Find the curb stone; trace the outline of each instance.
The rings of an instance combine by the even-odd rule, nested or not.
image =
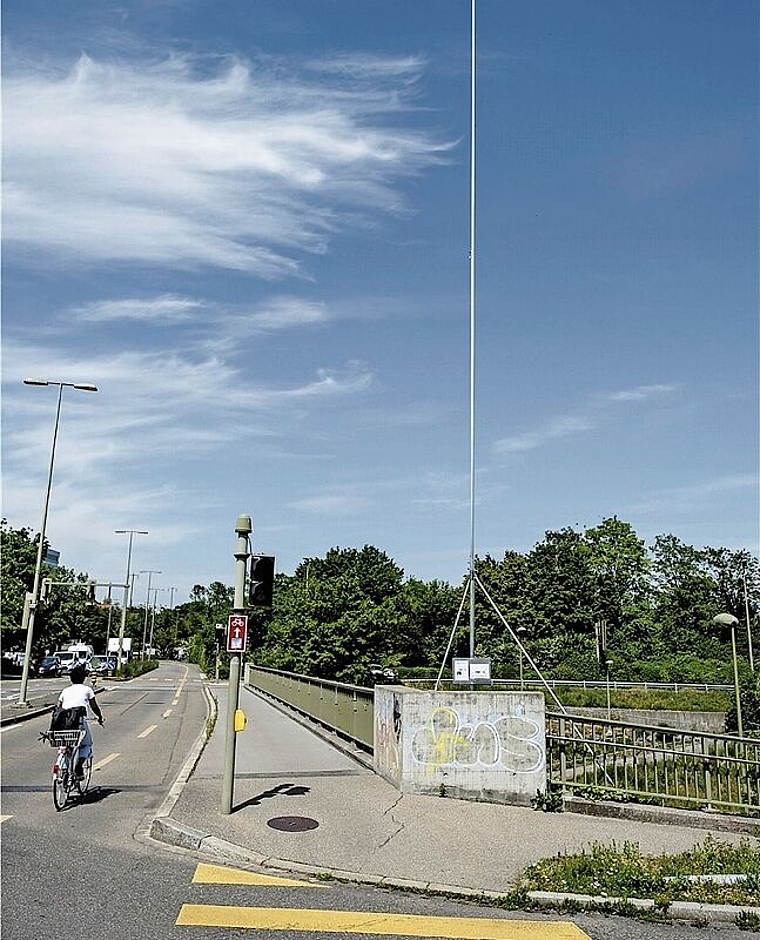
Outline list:
[[[311,866],[285,859],[267,857],[165,817],[155,817],[150,829],[150,837],[159,842],[226,861],[230,864],[245,864],[314,877],[328,877],[338,881],[409,890],[469,899],[484,897],[495,900],[509,896],[507,892],[502,892],[358,873],[325,867]],[[739,913],[748,913],[760,918],[760,908],[678,901],[673,901],[663,911],[665,918],[692,923],[734,924]],[[653,899],[628,898],[536,891],[530,891],[526,894],[537,907],[556,909],[568,902],[586,910],[609,908],[618,904],[626,904],[643,911],[659,909]]]

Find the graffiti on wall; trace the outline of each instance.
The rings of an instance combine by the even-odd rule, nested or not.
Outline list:
[[[437,706],[432,711],[423,726],[418,728],[412,738],[411,753],[414,760],[431,772],[447,766],[472,769],[485,768],[510,771],[519,774],[536,772],[543,767],[545,759],[540,724],[522,714],[503,715],[482,719],[468,720],[450,706]]]
[[[382,763],[393,780],[399,777],[401,770],[400,749],[401,727],[401,709],[396,695],[376,696],[375,707],[375,752],[382,756]]]

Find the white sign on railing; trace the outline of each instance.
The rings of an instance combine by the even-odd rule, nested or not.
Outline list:
[[[491,683],[491,662],[490,658],[473,658],[454,658],[452,664],[452,680],[456,683],[483,683],[487,684]]]

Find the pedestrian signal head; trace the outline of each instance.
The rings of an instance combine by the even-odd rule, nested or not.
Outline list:
[[[249,605],[253,607],[270,607],[272,604],[275,567],[275,557],[267,555],[251,555]]]

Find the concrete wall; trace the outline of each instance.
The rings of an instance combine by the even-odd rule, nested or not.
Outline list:
[[[375,686],[374,769],[403,792],[443,795],[464,799],[528,805],[538,790],[544,791],[546,786],[544,696],[539,692],[451,691],[430,692],[399,686]]]
[[[705,732],[715,734],[725,734],[725,712],[696,712],[686,711],[621,709],[611,708],[610,717],[614,721],[670,728],[678,730]],[[607,708],[591,708],[567,707],[566,711],[570,715],[607,719]]]

